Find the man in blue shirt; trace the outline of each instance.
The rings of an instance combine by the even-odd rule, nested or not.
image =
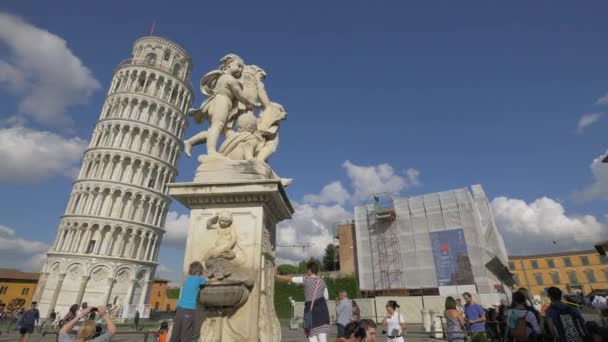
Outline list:
[[[189,274],[186,278],[180,292],[180,297],[177,306],[176,314],[171,335],[170,342],[191,342],[193,339],[195,327],[200,326],[196,321],[196,316],[197,300],[201,286],[206,285],[206,279],[202,277],[203,267],[200,262],[195,261],[189,265]]]
[[[336,308],[337,314],[337,320],[336,318],[337,323],[338,333],[337,338],[344,337],[345,331],[345,327],[350,323],[351,319],[352,307],[352,302],[348,298],[347,291],[343,291],[339,295],[340,299],[339,303]]]
[[[485,314],[485,310],[478,304],[474,303],[473,299],[471,294],[467,292],[463,293],[463,297],[466,303],[464,307],[464,310],[468,326],[468,330],[471,334],[472,342],[486,342],[487,340],[485,329],[485,323],[486,319]]]

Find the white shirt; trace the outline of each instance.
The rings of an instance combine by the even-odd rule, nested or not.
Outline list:
[[[393,336],[397,335],[401,333],[401,327],[400,322],[401,324],[404,320],[399,316],[402,316],[398,310],[397,311],[396,309],[391,318],[387,319],[387,335],[392,336]],[[395,333],[395,328],[398,333]]]
[[[303,284],[304,282],[304,277],[302,276],[298,276],[300,277],[292,277],[292,278],[291,282],[297,284]],[[324,291],[323,295],[326,301],[329,300],[329,296],[327,288],[325,288]]]

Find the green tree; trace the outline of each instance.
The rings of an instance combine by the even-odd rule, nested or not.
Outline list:
[[[323,265],[323,269],[326,271],[336,271],[340,269],[338,247],[331,243],[326,246],[324,255],[322,259]]]
[[[299,272],[299,266],[292,265],[286,264],[282,264],[277,267],[279,274],[287,275],[290,274],[298,274]]]

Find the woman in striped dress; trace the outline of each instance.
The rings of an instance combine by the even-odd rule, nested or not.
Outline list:
[[[327,305],[328,294],[327,287],[323,279],[318,276],[318,264],[310,261],[307,265],[307,274],[302,277],[295,277],[276,274],[276,279],[298,284],[302,284],[304,288],[305,302],[304,315],[311,311],[312,306],[312,328],[304,331],[310,342],[327,342],[327,333],[331,330],[329,312]]]

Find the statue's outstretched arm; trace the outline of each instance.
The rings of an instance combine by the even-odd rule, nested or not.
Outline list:
[[[265,88],[264,84],[261,82],[259,82],[258,87],[258,96],[262,109],[265,109],[269,107],[271,103],[266,91]]]
[[[229,83],[228,81],[228,86],[230,90],[240,102],[244,103],[247,107],[253,107],[255,104],[250,101],[250,100],[246,98],[239,84],[236,80],[237,79],[232,79]]]
[[[213,229],[213,225],[217,223],[219,220],[219,215],[216,214],[209,218],[206,223],[206,228],[209,229]]]

